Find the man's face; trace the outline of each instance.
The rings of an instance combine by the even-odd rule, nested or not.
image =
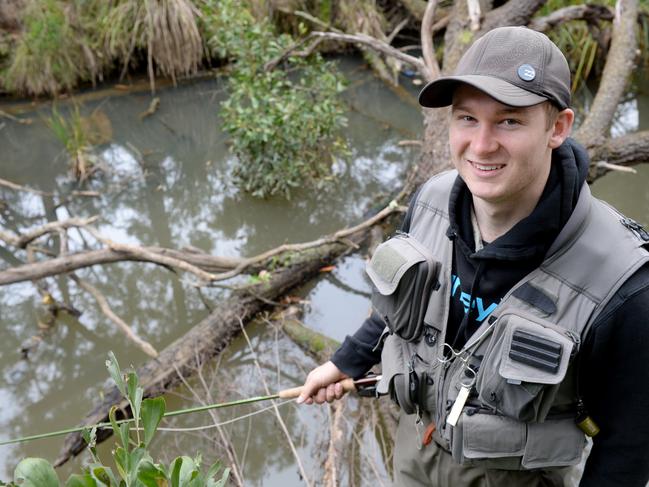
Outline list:
[[[552,149],[564,141],[556,138],[554,128],[548,129],[546,110],[543,104],[529,107],[517,108],[502,104],[484,93],[468,85],[461,85],[455,90],[452,106],[449,139],[453,163],[474,197],[495,208],[513,208],[521,205],[534,207],[544,188],[550,169]]]

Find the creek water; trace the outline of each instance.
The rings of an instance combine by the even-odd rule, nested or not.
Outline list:
[[[393,91],[372,77],[357,59],[341,59],[340,64],[350,83],[344,96],[349,108],[346,135],[351,145],[351,156],[334,164],[335,182],[319,191],[299,190],[290,201],[281,199],[257,200],[237,191],[229,178],[233,160],[227,149],[227,135],[219,130],[218,107],[225,96],[223,79],[202,80],[159,90],[160,108],[153,116],[139,119],[153,98],[147,90],[123,92],[105,89],[80,95],[82,114],[95,116],[104,140],[96,149],[110,170],[89,181],[88,189],[100,192],[100,197],[76,197],[57,207],[52,196],[0,189],[0,210],[5,230],[23,229],[70,216],[102,216],[96,226],[107,238],[124,243],[173,247],[194,246],[214,255],[251,256],[286,242],[307,241],[358,222],[397,189],[409,165],[417,158],[417,148],[399,145],[399,140],[420,138],[421,115],[412,95],[418,90],[405,78],[406,91]],[[67,300],[84,313],[77,319],[65,314],[49,329],[41,330],[44,312],[40,297],[31,282],[0,287],[0,372],[0,440],[51,431],[74,425],[89,411],[108,377],[104,362],[112,349],[123,367],[142,364],[148,358],[119,332],[98,309],[95,300],[69,280],[50,279],[48,288],[56,298]],[[205,303],[215,303],[225,292],[210,288],[201,295],[186,280],[152,264],[120,263],[80,270],[77,274],[100,289],[114,310],[142,337],[160,351],[208,314]],[[256,359],[271,390],[299,385],[314,362],[272,325],[262,321],[247,327],[252,347],[241,337],[235,339],[224,354],[204,366],[202,374],[166,396],[168,410],[193,406],[201,399],[216,403],[265,393],[255,365]],[[228,437],[243,468],[246,485],[302,485],[294,455],[272,410],[216,429],[188,432],[161,432],[154,444],[154,456],[168,460],[201,451],[206,464],[219,457],[228,463],[227,453],[219,447],[220,433]],[[43,120],[51,114],[51,103],[30,107],[0,106],[34,122],[28,126],[0,118],[0,177],[48,193],[68,192],[72,185],[63,149]],[[364,255],[362,251],[338,261],[334,270],[293,293],[305,300],[303,320],[307,326],[338,340],[354,331],[368,313],[370,287],[364,273]],[[378,438],[369,426],[373,410],[369,400],[348,399],[343,423],[352,439],[341,474],[343,485],[387,484],[387,473]],[[308,474],[318,478],[328,454],[329,424],[335,420],[329,407],[278,406],[291,439]],[[649,223],[649,166],[639,166],[637,175],[618,173],[606,175],[593,185],[594,192],[643,224]],[[62,442],[61,437],[0,448],[0,480],[9,480],[18,461],[26,455],[55,459]],[[617,134],[649,128],[649,96],[632,98],[622,106],[614,130]],[[236,418],[269,405],[264,403],[221,411],[215,420],[207,414],[190,415],[166,422],[164,426],[193,427]],[[24,256],[0,245],[0,270],[16,264]],[[84,454],[60,469],[61,479],[76,471],[89,458]],[[20,348],[36,334],[43,338],[25,360]],[[70,250],[79,249],[84,244],[78,232],[71,232]],[[98,448],[103,461],[110,457],[111,439]],[[57,103],[62,114],[71,110],[70,102]]]

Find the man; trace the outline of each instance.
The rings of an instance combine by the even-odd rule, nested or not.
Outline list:
[[[375,287],[372,316],[336,352],[330,361],[310,372],[298,402],[330,402],[343,396],[340,379],[360,376],[381,359],[383,372],[379,390],[390,393],[402,409],[395,445],[395,486],[563,486],[582,456],[588,435],[594,441],[580,486],[645,486],[649,477],[649,357],[649,254],[645,249],[649,236],[639,225],[590,196],[586,180],[589,163],[586,151],[568,137],[575,118],[570,106],[570,74],[564,55],[545,35],[520,27],[494,28],[471,46],[459,63],[455,75],[432,81],[418,97],[423,107],[450,107],[449,144],[455,170],[433,177],[420,189],[410,206],[400,234],[380,245],[367,268]]]

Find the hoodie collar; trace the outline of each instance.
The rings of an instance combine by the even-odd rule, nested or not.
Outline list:
[[[447,235],[455,240],[463,254],[472,259],[522,260],[544,255],[570,216],[579,196],[580,190],[587,176],[589,164],[586,151],[572,139],[568,138],[563,144],[552,152],[552,163],[550,173],[543,192],[535,208],[530,215],[520,221],[505,234],[494,241],[487,244],[479,251],[475,252],[473,231],[471,222],[472,198],[467,186],[460,176],[457,177],[451,192],[449,203],[450,226]]]

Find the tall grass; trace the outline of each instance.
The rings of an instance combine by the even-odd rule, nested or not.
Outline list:
[[[100,28],[104,34],[107,55],[122,60],[124,75],[130,64],[137,63],[134,54],[138,51],[145,52],[148,72],[153,91],[156,72],[164,76],[170,77],[175,81],[179,75],[186,75],[196,71],[203,58],[202,42],[197,23],[200,13],[190,0],[113,0],[108,14],[102,22]]]
[[[48,94],[55,94],[61,91],[70,89],[76,85],[79,79],[94,79],[100,71],[95,56],[84,44],[84,36],[79,33],[79,25],[74,21],[78,16],[75,2],[62,2],[58,0],[31,0],[27,5],[23,21],[24,27],[4,77],[4,83],[8,90],[31,95]]]

